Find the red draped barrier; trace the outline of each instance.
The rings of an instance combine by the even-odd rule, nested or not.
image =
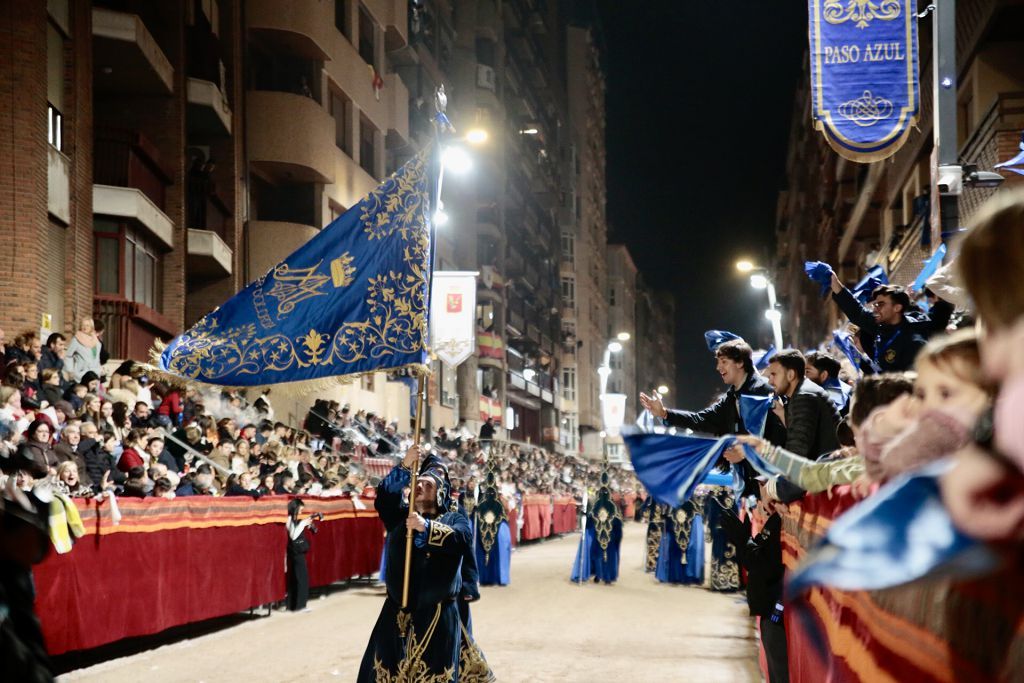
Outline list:
[[[509,526],[510,534],[510,540],[513,547],[517,545],[517,534],[518,514],[517,509],[513,507],[511,508],[506,507],[507,522]]]
[[[997,574],[972,582],[938,581],[882,591],[848,592],[815,588],[799,601],[788,606],[785,614],[791,682],[816,683],[824,681],[893,681],[937,682],[1018,680],[1024,668],[1024,587],[1018,561]],[[792,570],[804,556],[806,549],[817,543],[835,518],[855,503],[846,487],[837,487],[830,498],[825,494],[809,496],[799,503],[783,507],[783,554],[786,567]]]
[[[36,604],[50,654],[95,647],[124,638],[156,633],[171,627],[226,615],[282,599],[285,593],[286,496],[272,496],[255,501],[245,497],[215,498],[197,496],[170,500],[120,499],[121,524],[112,524],[110,502],[76,501],[87,532],[67,555],[52,554],[35,568]],[[315,537],[309,563],[312,585],[376,570],[382,544],[380,523],[372,509],[356,512],[348,500],[315,499],[307,501],[307,509],[324,512],[323,536]],[[350,544],[351,548],[326,549],[327,542]]]
[[[560,534],[572,532],[576,529],[577,520],[575,499],[569,497],[554,499],[553,524],[552,532],[555,534]]]

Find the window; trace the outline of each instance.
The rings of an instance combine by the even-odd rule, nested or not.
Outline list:
[[[63,151],[63,118],[61,113],[52,104],[48,104],[48,143],[59,151]]]
[[[376,68],[375,57],[375,25],[371,16],[364,6],[360,3],[359,12],[359,43],[358,50],[360,55],[364,62]]]
[[[609,306],[616,306],[616,291],[614,287],[609,288]]]
[[[494,68],[496,63],[495,54],[495,45],[494,41],[484,38],[476,38],[476,59],[479,64]]]
[[[351,150],[348,141],[348,103],[345,97],[339,93],[332,90],[330,94],[329,103],[329,112],[335,122],[335,142],[336,146],[351,157]]]
[[[98,294],[117,296],[145,305],[159,311],[162,289],[162,279],[161,254],[148,234],[134,229],[125,224],[107,220],[97,219],[94,224],[95,240],[96,272],[95,289]]]
[[[564,400],[572,401],[576,401],[576,371],[575,367],[564,367],[562,370],[562,394]]]
[[[563,305],[568,308],[575,308],[575,279],[570,276],[561,278],[561,294]]]
[[[573,233],[569,232],[561,232],[561,245],[562,259],[565,261],[573,261],[574,257],[574,247],[575,237]]]
[[[371,123],[364,117],[360,117],[360,133],[359,137],[360,151],[360,157],[359,162],[361,167],[371,176],[376,177],[375,168],[375,153],[374,138],[375,129]]]
[[[347,0],[335,0],[335,25],[338,31],[343,35],[347,37],[348,35],[346,30],[347,24]]]

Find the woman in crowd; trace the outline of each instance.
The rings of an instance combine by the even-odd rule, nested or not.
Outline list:
[[[111,416],[108,421],[108,425],[116,438],[122,442],[131,430],[131,425],[128,404],[119,401],[113,403]]]
[[[117,469],[123,472],[127,473],[138,467],[144,467],[145,463],[143,445],[142,446],[146,432],[142,429],[129,429],[126,435],[122,441],[123,449],[117,463]]]
[[[83,401],[83,406],[79,416],[83,421],[87,421],[99,425],[103,422],[102,409],[102,403],[99,397],[94,394],[87,394]]]
[[[89,318],[83,318],[80,322],[78,330],[68,345],[65,356],[65,366],[74,381],[80,382],[84,374],[90,371],[94,372],[98,375],[102,374],[102,368],[100,360],[101,343],[96,335],[93,320]]]
[[[55,486],[59,492],[69,497],[76,498],[89,498],[93,496],[94,492],[91,487],[85,485],[80,481],[78,467],[76,463],[68,461],[60,464],[57,468],[55,482]]]
[[[25,439],[18,447],[19,456],[22,461],[34,463],[36,467],[32,468],[38,472],[42,472],[44,477],[46,472],[55,470],[59,462],[50,444],[53,430],[48,420],[44,419],[37,419],[29,424],[25,434]]]
[[[53,405],[63,398],[63,391],[61,387],[61,379],[60,372],[55,368],[46,368],[40,372],[41,385],[40,396],[41,400],[45,400],[49,405]]]

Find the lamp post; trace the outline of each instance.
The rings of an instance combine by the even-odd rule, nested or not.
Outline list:
[[[773,342],[777,350],[781,350],[783,346],[781,324],[781,314],[777,308],[777,300],[775,287],[767,269],[756,265],[746,259],[736,262],[736,269],[743,273],[750,273],[750,284],[755,289],[763,289],[767,292],[769,307],[765,312],[765,317],[771,322],[773,334]]]
[[[602,363],[597,370],[601,381],[599,399],[602,411],[602,422],[605,423],[605,414],[608,408],[606,404],[608,380],[612,371],[610,365],[611,354],[621,352],[623,348],[623,343],[630,339],[630,334],[626,332],[619,332],[616,337],[608,342],[604,351]],[[602,441],[602,454],[607,461],[607,436],[608,424],[603,424],[604,428],[600,434]]]

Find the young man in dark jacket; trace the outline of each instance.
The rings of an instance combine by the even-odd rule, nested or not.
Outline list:
[[[859,328],[859,340],[870,361],[862,369],[870,373],[905,371],[911,368],[917,354],[931,335],[943,331],[948,324],[954,309],[953,304],[937,299],[929,314],[914,313],[912,317],[910,297],[902,287],[891,285],[883,285],[875,288],[870,295],[868,306],[862,306],[833,272],[832,285],[833,298],[846,317]]]
[[[824,389],[805,377],[805,359],[798,350],[786,349],[773,356],[767,369],[768,379],[777,394],[785,403],[784,411],[786,430],[785,449],[793,453],[812,460],[839,449],[836,428],[840,420],[838,412]]]

